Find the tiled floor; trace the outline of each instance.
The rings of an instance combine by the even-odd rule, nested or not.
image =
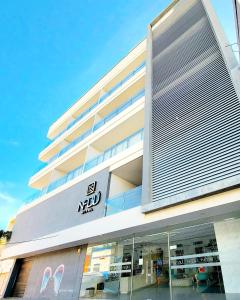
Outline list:
[[[179,287],[173,289],[173,300],[228,300],[224,294],[214,293],[202,293],[196,289],[191,287],[183,288]],[[132,300],[170,300],[170,293],[168,288],[156,287],[152,286],[145,289],[141,289],[137,291],[133,292]],[[110,300],[130,300],[130,295],[107,295],[103,293],[102,295],[98,295],[98,297],[80,298],[86,300],[92,299],[93,300],[99,299]]]
[[[189,287],[183,288],[179,287],[177,288],[173,288],[173,299],[176,300],[226,300],[225,295],[223,294],[215,294],[201,293],[195,289],[191,288],[193,287]],[[149,288],[140,290],[133,293],[133,300],[170,300],[170,293],[168,288],[151,287]]]

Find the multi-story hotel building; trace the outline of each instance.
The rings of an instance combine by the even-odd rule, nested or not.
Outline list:
[[[56,121],[49,127],[48,138],[52,141],[39,155],[39,159],[47,164],[30,178],[30,186],[40,191],[38,197],[18,212],[9,245],[2,252],[2,261],[11,259],[12,263],[3,293],[3,297],[18,297],[26,299],[79,299],[164,300],[203,299],[232,300],[240,299],[240,130],[239,73],[237,61],[226,40],[224,34],[209,0],[175,0],[148,26],[147,37],[98,82]]]

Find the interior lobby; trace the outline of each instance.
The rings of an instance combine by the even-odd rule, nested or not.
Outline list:
[[[88,245],[80,295],[80,299],[96,299],[143,300],[148,299],[155,300],[159,299],[190,300],[212,300],[237,299],[232,293],[231,298],[226,298],[224,286],[224,277],[222,273],[221,265],[214,225],[213,223],[197,225],[162,233],[155,232],[136,236],[132,236],[98,245]]]

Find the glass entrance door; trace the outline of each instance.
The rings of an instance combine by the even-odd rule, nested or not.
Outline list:
[[[166,300],[170,300],[169,277],[169,266],[168,243],[168,234],[153,234],[139,237],[135,237],[134,246],[133,263],[132,286],[132,299],[135,300],[147,300],[145,299],[157,300],[161,299]]]
[[[80,294],[80,299],[138,300],[226,300],[221,267],[217,243],[213,224],[204,224],[200,225],[184,228],[164,233],[156,233],[120,239],[106,243],[88,246],[85,261]]]
[[[190,227],[170,232],[170,251],[171,273],[171,277],[173,300],[225,300],[224,288],[218,249],[214,229],[212,224],[207,224],[203,225]]]

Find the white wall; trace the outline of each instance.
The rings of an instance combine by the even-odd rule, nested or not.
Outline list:
[[[109,193],[109,198],[120,193],[122,193],[129,190],[130,189],[132,189],[136,187],[135,185],[125,180],[114,174],[111,174],[110,188]]]
[[[93,158],[101,153],[101,152],[97,150],[93,147],[89,145],[88,149],[87,150],[86,161],[87,161]]]
[[[57,170],[53,170],[51,173],[50,182],[48,183],[51,183],[55,181],[65,175],[67,173]]]
[[[14,268],[15,260],[13,259],[10,259],[6,260],[0,261],[0,298],[2,298],[3,297],[6,290],[9,279],[12,272],[13,266]]]
[[[214,224],[219,253],[222,271],[225,289],[225,293],[238,293],[238,298],[235,298],[240,300],[240,238],[240,218],[235,220],[227,220],[219,222]],[[226,299],[235,299],[230,297]]]

